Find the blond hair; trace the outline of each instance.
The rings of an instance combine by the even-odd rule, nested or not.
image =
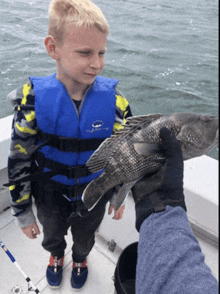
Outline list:
[[[104,33],[108,34],[109,30],[108,28],[108,24],[101,10],[94,4],[88,0],[52,0],[49,9],[49,22],[48,35],[51,35],[56,38],[59,43],[63,42],[66,26],[71,23],[73,23],[77,26],[82,27],[80,26],[87,27],[95,27]]]

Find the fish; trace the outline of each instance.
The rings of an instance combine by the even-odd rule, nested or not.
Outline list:
[[[202,155],[207,154],[218,144],[219,138],[219,132],[218,128],[219,124],[217,116],[198,114],[200,113],[183,113],[182,112],[169,114],[153,114],[130,117],[123,126],[123,128],[110,137],[104,140],[92,155],[86,163],[86,166],[90,172],[95,173],[102,170],[101,175],[89,183],[83,191],[82,200],[88,210],[92,210],[105,193],[112,188],[117,187],[118,192],[113,195],[115,210],[119,209],[127,195],[131,190],[135,183],[145,176],[155,172],[164,164],[165,158],[161,150],[160,137],[160,130],[164,127],[168,128],[177,139],[181,147],[183,158],[185,160]]]

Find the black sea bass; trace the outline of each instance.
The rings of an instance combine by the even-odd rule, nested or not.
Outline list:
[[[91,172],[94,173],[104,169],[101,175],[87,185],[82,198],[87,208],[91,210],[105,193],[111,188],[121,185],[116,196],[116,210],[120,207],[124,199],[134,184],[144,176],[158,170],[164,162],[163,154],[160,150],[159,135],[161,128],[165,127],[171,130],[181,145],[184,160],[203,155],[208,153],[214,146],[218,144],[218,118],[213,116],[205,115],[194,113],[175,113],[170,115],[158,114],[153,114],[128,118],[124,129],[118,132],[105,140],[94,153],[87,162],[86,165]]]

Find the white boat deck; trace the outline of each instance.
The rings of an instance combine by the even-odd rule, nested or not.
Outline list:
[[[57,290],[51,290],[47,285],[45,273],[49,258],[49,253],[44,250],[41,246],[42,234],[35,240],[31,240],[26,237],[19,228],[15,226],[15,221],[11,215],[10,209],[0,214],[0,237],[5,245],[14,257],[21,268],[40,292],[45,294],[60,293],[75,293],[71,287],[70,282],[72,261],[71,260],[71,235],[69,231],[66,239],[68,243],[65,256],[63,280],[61,288]],[[119,247],[113,252],[108,250],[107,242],[97,232],[96,243],[90,254],[88,260],[89,272],[88,281],[80,293],[98,294],[111,294],[115,293],[113,280],[114,272],[117,260],[121,251]],[[32,291],[28,291],[28,284],[21,273],[11,261],[5,252],[1,248],[0,253],[1,266],[0,273],[0,293],[4,294],[15,293],[35,293]],[[200,236],[196,233],[197,238],[204,254],[206,263],[211,269],[214,276],[218,279],[218,249],[217,244],[215,244],[208,239]],[[21,292],[15,288],[17,285]],[[105,218],[110,218],[107,214]],[[132,242],[127,240],[128,244]],[[104,220],[104,227],[106,225]],[[11,290],[14,288],[14,292]]]

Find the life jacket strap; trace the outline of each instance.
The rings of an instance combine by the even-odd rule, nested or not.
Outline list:
[[[80,197],[82,195],[84,190],[88,184],[89,183],[84,183],[86,184],[79,185],[75,185],[68,188],[66,188],[63,186],[59,189],[62,191],[63,195],[67,197],[69,201],[82,200],[77,197]],[[62,184],[56,182],[57,185],[58,183],[58,186],[61,186]]]
[[[43,153],[39,152],[36,152],[35,157],[35,161],[37,164],[37,166],[41,167],[43,166],[48,169],[51,170],[57,171],[57,174],[65,175],[66,176],[70,179],[73,178],[77,178],[90,175],[91,173],[85,165],[81,165],[71,166],[57,162],[45,157]]]
[[[44,142],[44,141],[48,141],[46,145],[48,145],[57,149],[60,151],[71,152],[76,152],[91,151],[96,150],[99,146],[105,139],[106,138],[100,138],[82,139],[66,137],[63,137],[51,134],[45,133],[41,131],[39,131],[39,139]]]
[[[3,186],[8,187],[12,185],[20,184],[20,183],[25,182],[32,181],[30,182],[40,181],[44,181],[48,180],[54,176],[59,175],[59,174],[67,176],[69,179],[74,178],[78,178],[83,176],[87,176],[92,173],[90,172],[89,171],[86,166],[80,165],[77,166],[69,167],[61,169],[52,170],[52,171],[39,172],[25,176],[15,181],[12,181],[8,183],[3,184]]]
[[[35,109],[34,105],[30,105],[24,104],[26,105],[18,105],[14,106],[14,111],[26,111],[30,110],[34,111]]]

